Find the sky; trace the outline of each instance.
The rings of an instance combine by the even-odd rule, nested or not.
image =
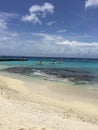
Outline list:
[[[50,56],[57,57],[75,57],[98,58],[98,0],[61,0],[63,1],[57,0],[4,0],[0,0],[0,55],[29,56],[47,56],[52,57]]]

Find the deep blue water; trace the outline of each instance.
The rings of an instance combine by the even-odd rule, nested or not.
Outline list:
[[[58,58],[36,57],[27,57],[28,59],[28,61],[6,61],[0,62],[0,65],[4,65],[9,67],[9,69],[3,71],[7,71],[9,72],[25,74],[31,76],[42,76],[47,77],[47,75],[50,76],[54,76],[60,79],[68,79],[72,82],[79,84],[80,83],[84,84],[87,83],[91,84],[98,83],[98,59],[94,59],[78,58]],[[12,67],[16,67],[17,68],[12,68]],[[5,57],[8,58],[10,57]],[[2,58],[4,58],[3,56]],[[10,58],[12,58],[11,56]]]

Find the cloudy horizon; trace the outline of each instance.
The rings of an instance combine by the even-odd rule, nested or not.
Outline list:
[[[34,1],[30,0],[26,1],[21,0],[21,2],[18,0],[17,1],[13,0],[2,0],[4,1],[0,1],[0,55],[21,56],[38,56],[69,57],[77,57],[98,58],[98,23],[97,25],[98,19],[98,0],[74,0],[76,1],[69,0],[65,0],[67,1],[62,0],[62,2],[54,0],[55,1],[49,0],[45,1],[45,0],[40,1],[38,0]]]

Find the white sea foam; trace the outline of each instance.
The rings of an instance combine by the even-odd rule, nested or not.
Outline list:
[[[38,76],[47,77],[48,75],[39,70],[33,70],[33,72],[32,76]]]

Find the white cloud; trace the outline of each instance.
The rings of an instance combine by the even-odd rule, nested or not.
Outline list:
[[[97,42],[87,43],[80,42],[74,41],[65,40],[57,43],[58,44],[66,45],[75,46],[86,46],[91,47],[95,46],[98,47],[98,43]]]
[[[16,32],[12,32],[8,30],[8,26],[11,21],[12,23],[11,19],[12,20],[18,17],[18,15],[13,13],[10,13],[0,12],[0,47],[2,48],[6,45],[7,48],[7,43],[13,41],[13,43],[16,38],[17,36],[18,38],[18,33]],[[9,44],[8,46],[10,47]]]
[[[19,16],[18,15],[13,13],[10,13],[0,12],[0,30],[4,30],[8,28],[8,24],[10,20],[15,18]]]
[[[7,22],[3,19],[0,18],[0,30],[4,30],[7,29]]]
[[[1,38],[0,37],[0,41],[5,41],[13,39],[10,37],[5,37],[5,36]]]
[[[31,22],[35,24],[37,23],[41,24],[41,22],[40,18],[45,18],[47,14],[53,14],[54,12],[54,7],[51,3],[45,2],[47,3],[43,3],[45,4],[41,6],[37,5],[30,6],[32,7],[29,9],[29,14],[30,12],[29,16],[27,13],[26,15],[22,17],[22,21],[27,22]]]
[[[67,31],[66,29],[61,29],[63,30],[58,30],[57,33],[63,33]]]
[[[41,24],[41,22],[37,16],[35,15],[37,14],[30,14],[32,15],[27,15],[23,17],[22,16],[22,20],[26,22],[26,21],[34,23],[38,23]]]
[[[86,42],[81,42],[74,40],[69,40],[64,37],[63,37],[59,34],[48,34],[44,32],[45,33],[40,32],[42,33],[19,33],[17,38],[17,33],[13,32],[7,33],[5,30],[3,35],[3,33],[0,34],[0,54],[13,55],[26,55],[31,56],[29,55],[40,56],[45,56],[45,55],[49,56],[74,57],[98,57],[98,42],[90,42],[92,43]],[[13,33],[15,36],[15,37],[11,34]]]
[[[36,48],[36,52],[38,47],[39,47],[38,53],[43,54],[44,52],[44,56],[46,54],[49,56],[58,56],[73,57],[98,57],[98,43],[96,42],[90,42],[92,43],[86,42],[80,42],[73,40],[72,41],[68,40],[63,37],[59,35],[54,35],[56,34],[52,35],[43,33],[35,33],[31,34],[33,35],[33,40],[30,40],[32,41],[28,42],[29,45],[29,43],[35,46],[33,47]],[[35,40],[37,36],[37,40],[34,41],[34,36],[35,36]]]
[[[86,0],[85,4],[85,8],[92,7],[98,7],[98,0]]]
[[[65,47],[65,54],[70,56],[73,57],[98,57],[98,50],[97,52],[98,47],[98,43],[96,42],[87,43],[89,42],[85,43],[87,42],[83,43],[83,42],[74,41],[65,40],[57,43],[57,44],[61,46]]]
[[[51,21],[46,24],[47,26],[51,26],[55,24],[57,22],[55,21]]]
[[[12,13],[0,12],[0,19],[3,18],[1,19],[7,20],[13,18],[17,18],[18,16],[18,14]]]
[[[52,35],[44,33],[33,33],[32,36],[42,37],[41,38],[41,40],[45,42],[51,42],[55,43],[56,41],[60,41],[64,39],[62,38],[64,37],[56,35]]]
[[[18,37],[20,35],[16,32],[11,33],[10,31],[10,36],[13,37]]]
[[[64,45],[77,46],[82,46],[95,47],[95,46],[98,47],[98,43],[96,42],[90,42],[92,43],[84,42],[79,42],[74,40],[70,41],[72,40],[67,40],[63,37],[61,35],[57,35],[53,34],[55,35],[44,33],[32,33],[32,37],[33,36],[37,37],[35,36],[40,37],[40,41],[44,42],[45,44],[48,40],[48,42],[51,42],[52,40],[53,44]]]
[[[11,39],[14,43],[14,40],[18,38],[19,36],[19,34],[15,32],[4,31],[0,31],[0,42],[1,44],[5,42],[11,41]]]

